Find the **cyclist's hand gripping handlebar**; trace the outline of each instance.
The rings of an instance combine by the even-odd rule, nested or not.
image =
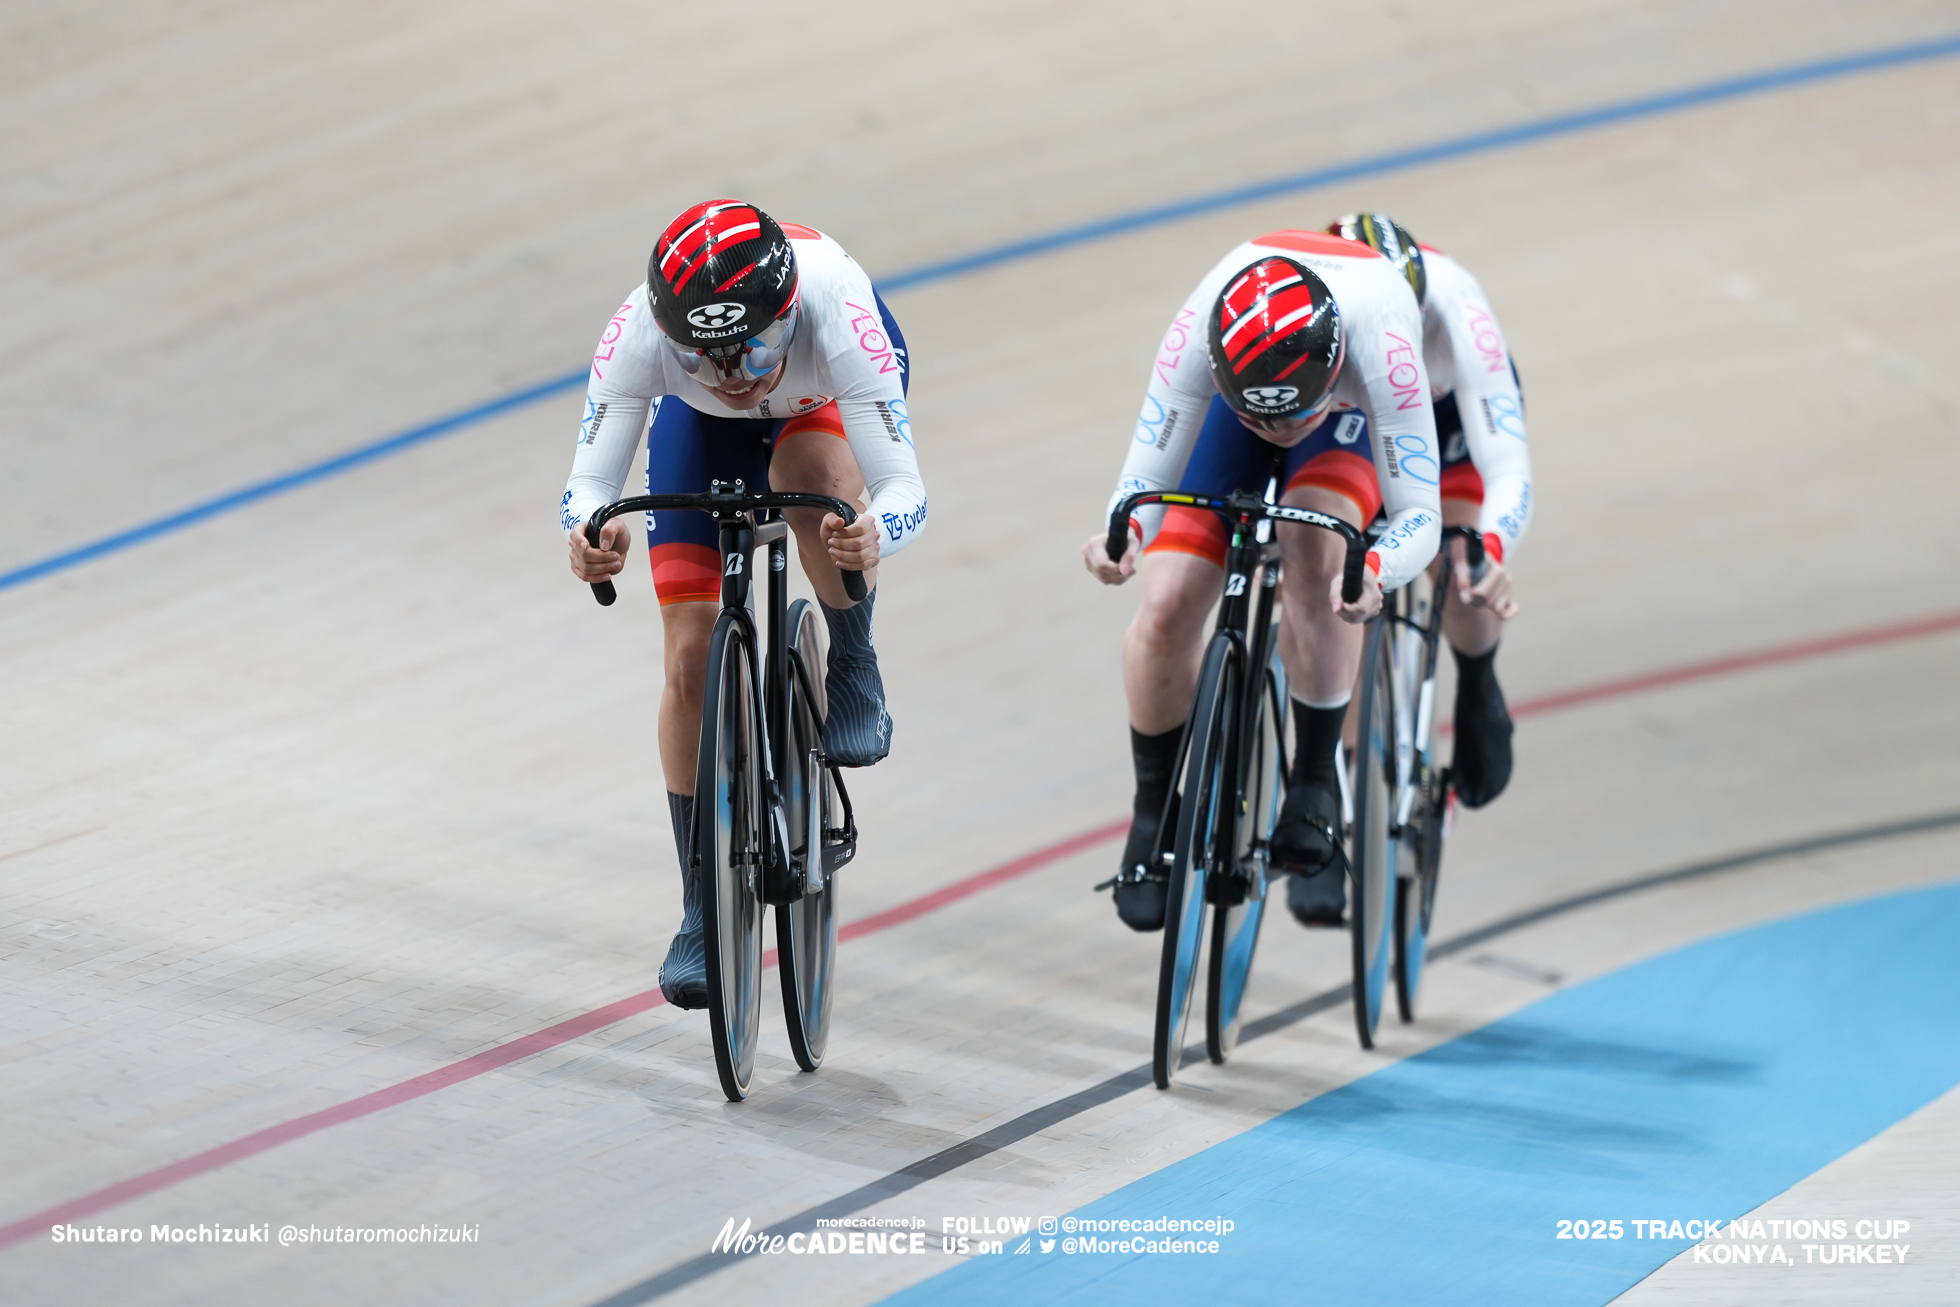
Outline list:
[[[1251,499],[1238,502],[1197,495],[1165,492],[1143,492],[1126,496],[1111,513],[1105,547],[1111,562],[1119,562],[1128,546],[1129,521],[1136,508],[1144,504],[1164,502],[1213,511],[1227,517],[1245,515],[1250,522],[1261,517],[1316,526],[1342,536],[1346,546],[1341,599],[1349,605],[1358,601],[1362,593],[1367,550],[1364,538],[1354,528],[1336,518],[1310,510],[1263,504]]]
[[[838,516],[849,527],[859,516],[854,508],[842,500],[823,495],[799,493],[767,493],[759,495],[709,492],[705,494],[636,496],[611,503],[594,512],[583,528],[588,544],[597,547],[603,525],[612,518],[632,511],[691,510],[718,513],[744,512],[773,508],[818,508]],[[839,569],[846,596],[854,603],[862,601],[868,591],[861,571]],[[591,583],[596,601],[605,607],[614,603],[618,595],[610,579]]]
[[[1443,529],[1443,545],[1446,558],[1449,537],[1456,536],[1464,539],[1466,548],[1465,559],[1470,579],[1473,585],[1481,581],[1488,572],[1488,562],[1482,536],[1476,528],[1471,526],[1450,526]]]
[[[616,601],[617,593],[613,583],[609,579],[590,583],[597,603],[603,606],[610,606]],[[603,519],[596,513],[593,518],[587,522],[583,530],[587,543],[594,548],[599,547]]]

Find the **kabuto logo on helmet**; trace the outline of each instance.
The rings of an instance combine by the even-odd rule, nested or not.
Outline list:
[[[714,303],[688,311],[685,319],[693,326],[706,330],[720,329],[741,320],[746,314],[746,307],[738,303]]]
[[[1248,388],[1240,393],[1248,408],[1277,412],[1293,404],[1300,392],[1294,386],[1263,386]]]
[[[1308,414],[1324,409],[1345,353],[1338,309],[1325,283],[1307,267],[1284,256],[1266,256],[1230,278],[1214,304],[1208,325],[1209,360],[1214,379],[1226,404],[1244,416],[1263,419]]]
[[[780,226],[763,211],[738,200],[720,199],[694,205],[676,217],[657,240],[648,265],[648,294],[657,327],[683,352],[722,347],[736,334],[759,335],[785,316],[797,301],[798,277],[794,251]]]

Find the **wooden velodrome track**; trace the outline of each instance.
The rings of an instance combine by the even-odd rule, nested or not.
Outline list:
[[[1422,1020],[1360,1053],[1343,1006],[1286,1012],[1346,978],[1342,943],[1271,922],[1250,999],[1265,1036],[1168,1094],[1111,1082],[1147,1060],[1157,939],[1131,936],[1097,895],[1129,797],[1117,648],[1136,595],[1094,587],[1075,556],[1105,501],[1166,316],[1223,249],[1253,233],[1380,207],[1475,271],[1503,319],[1528,389],[1539,509],[1516,566],[1524,607],[1499,664],[1522,717],[1511,792],[1459,824],[1442,893],[1440,938],[1652,872],[1824,835],[1950,814],[1960,793],[1959,594],[1959,60],[1929,57],[1811,79],[1201,211],[891,293],[914,352],[913,414],[933,526],[885,575],[878,636],[897,725],[893,759],[853,783],[866,833],[845,913],[858,922],[1088,834],[1024,873],[846,943],[831,1064],[798,1077],[775,1023],[749,1104],[722,1101],[702,1017],[640,1001],[457,1073],[443,1068],[649,990],[679,907],[653,742],[658,616],[639,551],[609,611],[567,576],[554,517],[581,404],[574,388],[85,562],[26,577],[18,569],[577,369],[668,215],[697,198],[730,193],[836,235],[876,277],[1254,182],[1960,30],[1956,3],[1411,3],[1394,6],[854,5],[846,16],[765,0],[734,16],[687,5],[14,6],[3,11],[0,579],[0,1222],[23,1222],[0,1258],[6,1303],[594,1303],[611,1295],[867,1302],[945,1268],[953,1258],[754,1260],[674,1279],[730,1216],[767,1226],[996,1131],[872,1211],[927,1216],[1068,1211],[1374,1069],[1664,949],[1800,911],[1954,877],[1955,825],[1770,858],[1512,929],[1435,965]],[[1960,1265],[1960,1100],[1950,1094],[1775,1201],[1913,1216],[1922,1260],[1884,1282],[1820,1267],[1774,1301],[1950,1301]],[[479,1240],[455,1247],[57,1246],[46,1226],[469,1225]],[[1681,1260],[1641,1284],[1629,1301],[1768,1302],[1769,1287]],[[1762,649],[1783,654],[1726,671],[1552,704],[1549,697]],[[439,1072],[373,1109],[303,1120]]]

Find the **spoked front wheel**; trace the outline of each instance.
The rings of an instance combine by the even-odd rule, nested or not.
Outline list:
[[[747,625],[735,614],[723,612],[714,630],[707,668],[705,707],[697,773],[697,854],[701,868],[710,1019],[717,1070],[726,1096],[734,1102],[745,1098],[751,1082],[760,1021],[763,930],[762,877],[765,856],[762,721],[753,643]]]
[[[1242,669],[1240,644],[1223,632],[1213,638],[1203,661],[1193,712],[1183,740],[1178,828],[1168,872],[1164,933],[1153,1045],[1153,1076],[1159,1088],[1168,1088],[1182,1061],[1187,1021],[1203,938],[1207,878],[1233,850],[1234,801],[1230,772],[1234,711]]]
[[[791,707],[788,754],[780,763],[792,859],[801,873],[802,897],[776,908],[779,971],[792,1052],[803,1071],[815,1071],[821,1065],[827,1043],[833,991],[832,976],[837,944],[835,869],[826,857],[826,834],[833,828],[839,806],[837,790],[821,754],[821,728],[825,708],[823,654],[818,635],[819,624],[812,605],[800,598],[788,608]]]
[[[1396,749],[1392,672],[1385,633],[1386,619],[1379,616],[1367,624],[1360,686],[1357,738],[1352,760],[1353,819],[1347,845],[1354,1010],[1361,1047],[1372,1048],[1389,979],[1394,912],[1397,845],[1390,835],[1394,818]]]
[[[1271,835],[1284,799],[1287,768],[1285,746],[1287,697],[1284,678],[1275,661],[1258,680],[1255,694],[1248,701],[1249,719],[1244,729],[1236,786],[1240,813],[1237,846],[1237,877],[1214,882],[1232,889],[1214,909],[1209,960],[1206,1014],[1207,1053],[1213,1062],[1223,1064],[1235,1047],[1242,1027],[1242,1005],[1268,899],[1268,861]]]

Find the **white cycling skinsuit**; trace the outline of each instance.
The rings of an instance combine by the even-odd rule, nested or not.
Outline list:
[[[1522,397],[1503,334],[1477,280],[1448,254],[1423,245],[1427,290],[1424,308],[1424,350],[1432,394],[1438,402],[1439,435],[1443,444],[1442,498],[1481,502],[1477,529],[1497,561],[1507,562],[1527,531],[1532,511],[1532,485]]]
[[[1322,485],[1354,500],[1365,524],[1379,505],[1387,511],[1387,525],[1368,558],[1386,591],[1409,582],[1436,554],[1441,528],[1439,485],[1442,466],[1424,354],[1423,318],[1408,285],[1386,260],[1365,245],[1314,232],[1279,230],[1238,246],[1212,267],[1178,312],[1158,351],[1138,422],[1109,511],[1123,497],[1138,490],[1179,490],[1218,495],[1263,486],[1274,447],[1240,425],[1218,397],[1209,366],[1206,325],[1220,291],[1232,277],[1264,256],[1279,255],[1303,264],[1321,277],[1335,298],[1345,339],[1345,359],[1335,382],[1333,408],[1319,429],[1289,452],[1285,486]],[[1222,527],[1206,527],[1215,515],[1178,509],[1167,532],[1164,507],[1152,504],[1132,519],[1147,548],[1171,548],[1224,561]]]

